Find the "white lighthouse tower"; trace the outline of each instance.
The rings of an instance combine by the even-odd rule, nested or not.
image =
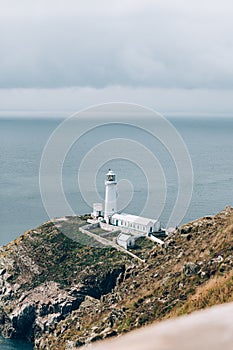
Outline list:
[[[116,179],[116,175],[110,168],[107,174],[106,173],[105,188],[106,186],[105,193],[105,207],[104,218],[107,223],[109,223],[109,220],[112,215],[117,212],[117,207],[116,202],[117,204],[117,197],[116,186],[117,184]]]

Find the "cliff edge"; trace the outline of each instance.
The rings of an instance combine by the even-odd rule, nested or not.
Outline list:
[[[143,263],[110,247],[92,247],[86,240],[86,244],[78,243],[62,234],[62,225],[68,228],[71,238],[80,235],[79,228],[87,223],[84,217],[74,217],[60,221],[61,230],[50,221],[35,229],[28,231],[8,245],[1,248],[0,255],[0,329],[4,337],[19,338],[26,338],[33,342],[36,349],[75,349],[83,345],[124,333],[152,322],[182,315],[217,304],[233,301],[233,209],[229,207],[215,216],[204,217],[183,226],[167,238],[163,247],[141,241],[135,251],[147,262]],[[78,241],[85,242],[85,236]]]

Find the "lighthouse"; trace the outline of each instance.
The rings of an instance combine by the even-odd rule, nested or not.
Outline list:
[[[116,185],[117,185],[116,179],[116,175],[110,168],[107,174],[106,173],[105,188],[105,207],[104,218],[107,223],[109,223],[109,220],[112,215],[117,212],[117,207],[116,203],[117,199]]]

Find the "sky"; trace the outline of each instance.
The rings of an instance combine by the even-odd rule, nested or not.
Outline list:
[[[84,0],[42,0],[38,1],[24,0],[0,0],[0,109],[0,115],[13,110],[40,111],[76,111],[94,104],[116,101],[121,101],[141,104],[155,109],[162,113],[226,115],[233,116],[233,0]]]

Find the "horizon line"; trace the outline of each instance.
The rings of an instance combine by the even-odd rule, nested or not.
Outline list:
[[[56,119],[64,119],[74,114],[79,112],[81,108],[76,110],[68,109],[62,109],[58,110],[48,109],[49,110],[41,109],[0,109],[0,118],[3,119],[9,118],[16,119],[31,119],[35,118]],[[173,111],[175,112],[167,111],[159,111],[164,117],[173,118],[177,118],[194,117],[198,118],[199,117],[204,117],[223,118],[221,117],[232,118],[233,116],[233,112],[211,112],[201,111],[197,112],[187,111]]]

